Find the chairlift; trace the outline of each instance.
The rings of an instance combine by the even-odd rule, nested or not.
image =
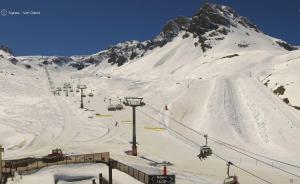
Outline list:
[[[124,108],[122,104],[117,104],[116,107],[117,110],[122,110]]]
[[[107,107],[108,111],[116,111],[117,109],[115,105],[110,105],[112,104],[108,105],[108,109]]]
[[[229,173],[230,169],[230,165],[232,165],[231,161],[230,163],[229,161],[227,164],[227,176],[229,177],[225,178],[224,183],[225,184],[239,184],[238,177],[234,175],[232,176],[231,177]]]
[[[119,100],[119,104],[116,105],[116,109],[118,110],[122,110],[124,108],[122,104],[122,100],[120,98]]]
[[[111,100],[113,99],[109,99],[109,104],[107,109],[109,110],[107,111],[116,111],[117,110],[116,106],[111,104]]]
[[[208,136],[206,135],[204,135],[205,140],[206,138],[206,143],[205,145],[200,147],[200,153],[197,155],[200,160],[207,158],[207,157],[212,155],[212,150],[207,144],[207,140]]]
[[[231,176],[227,177],[224,181],[224,184],[239,184],[237,177],[238,176]]]
[[[93,97],[94,96],[92,92],[94,90],[90,90],[92,91],[88,94],[89,97]]]

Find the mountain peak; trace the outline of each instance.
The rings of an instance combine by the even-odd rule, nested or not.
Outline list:
[[[234,10],[231,7],[222,5],[213,4],[206,2],[200,9],[193,17],[191,21],[191,25],[189,29],[189,31],[199,36],[200,36],[211,30],[216,30],[222,27],[228,28],[232,27],[236,27],[240,25],[246,28],[253,29],[257,32],[260,32],[260,29],[246,18],[241,16]]]
[[[172,37],[177,36],[180,31],[184,31],[188,30],[189,27],[191,22],[191,19],[187,17],[183,16],[177,16],[176,18],[169,21],[167,23],[164,27],[162,33],[163,34],[166,36],[171,38]]]

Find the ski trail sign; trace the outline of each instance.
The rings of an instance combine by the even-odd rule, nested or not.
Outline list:
[[[175,184],[175,175],[149,175],[149,184]]]

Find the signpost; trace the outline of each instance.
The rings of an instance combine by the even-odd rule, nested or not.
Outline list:
[[[149,175],[149,184],[175,184],[175,175],[165,175],[167,176],[161,175]]]

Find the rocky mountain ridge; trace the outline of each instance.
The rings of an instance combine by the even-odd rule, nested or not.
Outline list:
[[[166,44],[170,42],[181,33],[186,33],[182,36],[184,40],[191,35],[199,41],[194,43],[195,47],[199,47],[203,53],[213,48],[215,46],[210,42],[212,40],[217,43],[225,39],[226,36],[235,30],[243,29],[250,30],[244,34],[251,36],[249,32],[255,31],[254,32],[263,34],[260,28],[246,18],[241,16],[234,10],[230,7],[226,6],[207,3],[204,3],[197,13],[191,18],[179,16],[174,19],[169,21],[163,28],[161,32],[153,39],[141,42],[136,40],[123,42],[110,47],[105,50],[92,55],[86,56],[58,57],[46,57],[41,59],[41,65],[47,65],[52,64],[60,66],[67,65],[75,68],[79,70],[91,65],[97,65],[102,62],[106,61],[112,65],[121,66],[128,61],[143,57],[148,51],[165,46]],[[298,48],[291,45],[286,42],[280,40],[276,40],[271,44],[281,47],[286,50],[290,51],[298,49]],[[237,45],[241,48],[247,48],[249,44],[241,42]],[[4,50],[12,54],[12,50],[6,47],[1,47],[0,49]]]

